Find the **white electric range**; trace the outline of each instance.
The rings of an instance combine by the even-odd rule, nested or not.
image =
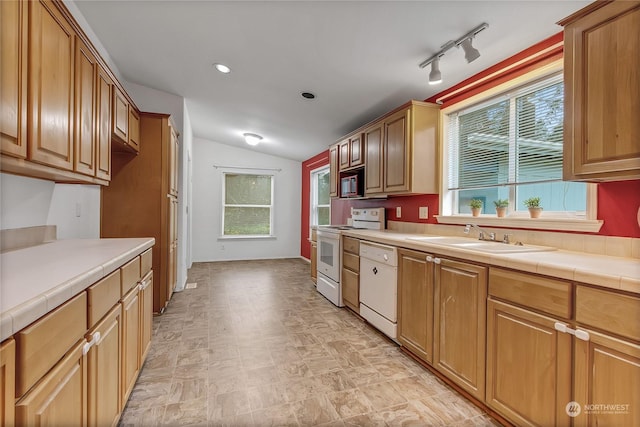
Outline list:
[[[336,306],[341,307],[344,305],[342,299],[342,292],[340,283],[341,279],[341,231],[351,229],[366,229],[381,230],[385,228],[385,212],[384,208],[352,208],[351,213],[352,225],[341,225],[319,226],[317,230],[317,290]]]

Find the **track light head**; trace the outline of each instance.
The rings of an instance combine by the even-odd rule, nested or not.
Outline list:
[[[463,49],[465,53],[465,58],[469,64],[475,60],[480,57],[480,52],[472,46],[472,38],[470,37],[465,39],[458,45],[463,47]]]
[[[431,71],[429,75],[429,84],[432,85],[438,84],[442,82],[442,78],[441,73],[439,67],[439,58],[435,58],[431,63]]]

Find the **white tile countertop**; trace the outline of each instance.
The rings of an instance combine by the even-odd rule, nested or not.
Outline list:
[[[11,251],[0,254],[0,342],[68,300],[115,270],[125,263],[154,245],[155,238],[118,238],[116,239],[83,239],[57,240],[26,248]]]
[[[626,258],[560,250],[543,252],[503,253],[488,253],[466,248],[440,245],[427,242],[406,239],[428,235],[410,234],[387,230],[358,230],[353,229],[342,231],[343,235],[384,244],[437,254],[443,256],[448,256],[494,266],[504,267],[532,273],[540,274],[587,284],[631,292],[640,295],[640,260],[636,258]]]

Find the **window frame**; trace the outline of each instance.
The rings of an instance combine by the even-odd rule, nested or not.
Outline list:
[[[317,203],[318,197],[317,184],[319,173],[325,171],[330,174],[330,168],[328,164],[315,169],[310,171],[310,207],[309,222],[310,226],[318,226],[318,208],[323,207],[329,207],[329,220],[331,217],[331,198],[329,198],[329,203],[321,205]]]
[[[246,239],[250,240],[259,239],[271,239],[275,238],[274,227],[274,217],[275,199],[274,195],[275,181],[275,175],[272,173],[252,173],[229,171],[224,171],[222,175],[221,203],[222,207],[221,212],[221,227],[219,239],[226,239],[239,240]],[[244,205],[226,204],[226,179],[227,175],[264,176],[270,177],[271,187],[270,199],[272,203],[269,205]],[[231,235],[225,234],[225,211],[226,207],[269,208],[269,234],[261,235],[253,234]]]
[[[553,230],[591,232],[598,232],[604,222],[597,219],[597,184],[587,183],[587,191],[586,211],[584,217],[570,216],[565,212],[543,212],[543,217],[535,219],[529,218],[527,212],[521,212],[510,207],[510,215],[505,218],[497,218],[495,214],[483,214],[475,218],[470,214],[457,214],[458,203],[455,190],[448,190],[449,164],[449,114],[464,110],[485,103],[542,79],[549,78],[563,70],[563,60],[558,60],[455,104],[440,111],[440,124],[442,131],[440,135],[441,159],[440,188],[440,215],[436,216],[438,223],[449,224],[466,224],[472,222],[479,225],[534,229],[539,230]]]

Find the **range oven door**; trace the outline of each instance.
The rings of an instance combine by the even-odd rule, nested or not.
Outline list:
[[[317,233],[317,272],[328,277],[338,284],[340,283],[340,234],[334,232],[322,231],[320,228]]]

